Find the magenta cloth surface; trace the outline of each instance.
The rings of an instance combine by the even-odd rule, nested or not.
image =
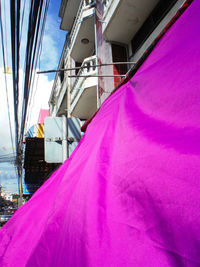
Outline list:
[[[35,194],[31,200],[19,209],[15,215],[0,231],[0,267],[31,267],[35,266],[48,267],[133,267],[167,267],[171,266],[192,267],[200,266],[200,33],[200,0],[195,0],[161,40],[148,58],[133,78],[107,99],[87,130],[80,144],[73,154]]]

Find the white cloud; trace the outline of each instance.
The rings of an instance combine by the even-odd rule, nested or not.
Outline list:
[[[0,142],[0,148],[3,147],[11,147],[12,145],[10,139],[11,138],[10,135],[9,120],[8,113],[7,101],[6,90],[4,73],[3,72],[3,68],[0,68],[0,78],[1,84],[0,91],[1,95],[0,102],[1,111],[0,116],[0,123],[1,127],[0,134],[1,135]],[[8,96],[10,108],[9,111],[11,120],[12,130],[14,126],[14,114],[13,103],[12,84],[11,76],[10,74],[6,74],[7,82]]]
[[[42,51],[40,61],[40,66],[41,70],[56,69],[58,65],[64,43],[66,32],[59,30],[59,24],[60,24],[53,14],[48,14],[45,29],[42,46]],[[33,125],[37,123],[40,109],[48,109],[48,103],[53,84],[53,81],[48,81],[53,75],[36,74],[35,81],[32,91],[28,113],[28,122],[26,126],[26,131]],[[0,49],[0,101],[0,106],[1,110],[0,115],[0,157],[3,155],[14,152],[12,146],[9,127],[8,111],[5,85],[4,78],[5,74],[3,73],[2,62],[2,50]],[[11,55],[10,11],[10,1],[4,0],[2,6],[2,13],[4,33],[4,38],[6,53],[6,64],[11,68]],[[30,1],[29,1],[22,0],[22,6],[25,1],[26,5],[24,19],[22,37],[20,47],[20,97],[22,93],[22,87],[24,75],[22,68],[24,67],[24,62],[26,51],[27,36]],[[12,75],[7,74],[8,94],[10,108],[9,111],[11,119],[13,141],[15,141],[14,121],[13,94]],[[16,191],[17,179],[16,181],[15,171],[13,171],[14,166],[10,164],[0,165],[0,182],[1,178],[5,180],[13,178],[16,182],[13,187]],[[5,177],[4,172],[1,173],[2,167],[9,172]],[[19,105],[21,105],[21,99]]]
[[[60,25],[58,18],[55,14],[48,13],[45,28],[42,46],[42,51],[40,59],[40,65],[39,67],[41,70],[56,69],[59,61],[64,43],[66,32],[59,29]],[[32,96],[34,96],[30,103],[29,118],[29,122],[27,126],[27,130],[32,124],[37,123],[38,116],[40,108],[48,108],[48,102],[51,90],[52,90],[53,81],[47,81],[54,78],[55,74],[51,74],[45,75],[42,74],[38,75],[36,74],[35,78],[35,82]],[[22,88],[23,78],[24,76],[22,68],[24,68],[24,63],[26,51],[27,36],[29,19],[30,2],[28,1],[22,0],[21,7],[23,8],[25,2],[25,10],[23,24],[23,29],[21,38],[20,49],[20,87]],[[10,45],[11,41],[10,22],[10,1],[4,0],[2,6],[2,10],[4,34],[4,38],[6,53],[6,64],[11,68],[11,49]],[[13,102],[12,81],[12,75],[7,75],[8,81],[9,92],[10,108],[10,112],[12,115],[12,127],[14,128]],[[0,79],[2,82],[2,89],[5,93],[1,96],[0,105],[5,108],[2,110],[7,110],[6,103],[6,99],[5,90],[3,69],[0,69]],[[9,130],[8,119],[5,114],[3,119],[1,113],[0,118],[0,122],[4,127],[4,128]],[[10,138],[9,134],[1,133],[1,136],[6,137],[6,140]],[[0,68],[2,65],[2,53],[0,53]],[[38,82],[36,81],[38,76]],[[3,113],[7,114],[7,111]],[[22,92],[21,88],[20,92]]]
[[[50,95],[52,89],[53,81],[49,81],[47,76],[41,74],[39,75],[36,74],[35,82],[33,88],[32,97],[29,112],[28,110],[29,117],[29,121],[27,126],[27,130],[33,125],[37,123],[40,109],[48,109],[48,103]],[[13,150],[13,145],[11,141],[9,126],[8,112],[5,81],[4,81],[5,75],[2,68],[0,68],[0,79],[1,83],[0,88],[0,105],[1,109],[0,116],[0,157],[7,154],[13,153],[16,150]],[[4,185],[6,189],[13,192],[17,192],[18,185],[17,180],[15,169],[13,164],[3,163],[5,164],[0,164],[0,182]],[[6,74],[7,79],[9,104],[10,109],[9,109],[11,121],[13,138],[15,141],[14,122],[13,94],[12,75],[10,74]],[[22,81],[24,71],[20,70],[20,81]],[[22,91],[22,85],[20,88],[20,95]],[[37,82],[37,75],[39,80]]]
[[[59,53],[56,47],[56,43],[50,34],[45,34],[43,40],[42,47],[43,47],[42,51],[41,60],[42,69],[47,70],[57,68],[59,57]]]
[[[49,107],[48,103],[49,99],[53,84],[53,81],[49,81],[47,76],[43,74],[36,74],[35,82],[34,85],[33,90],[32,97],[30,100],[30,110],[28,111],[29,115],[29,119],[27,127],[27,131],[28,129],[28,128],[37,123],[40,109],[49,109]]]
[[[3,68],[0,68],[0,82],[1,80],[0,89],[0,105],[1,109],[0,116],[0,157],[4,155],[6,155],[10,154],[14,152],[13,146],[15,145],[11,143],[11,141],[8,112],[7,101],[5,82],[5,75],[3,72]],[[12,192],[17,192],[17,179],[15,169],[13,164],[5,163],[1,163],[0,166],[0,183],[5,187],[3,188]],[[12,135],[14,139],[14,119],[13,98],[12,83],[12,79],[10,74],[6,74],[7,82],[8,96],[10,109],[9,110],[11,121],[12,131]]]
[[[65,31],[60,30],[60,24],[58,21],[58,17],[54,14],[47,13],[47,16],[42,43],[42,48],[40,60],[40,64],[39,68],[42,70],[55,69],[57,68],[62,51],[65,39],[66,33]],[[4,0],[2,6],[2,13],[4,36],[4,41],[5,51],[7,55],[6,64],[11,66],[11,41],[10,18],[10,1]],[[25,1],[25,10],[24,14],[22,31],[21,35],[20,50],[20,68],[24,68],[25,58],[26,54],[27,36],[28,31],[29,19],[30,1],[22,0],[21,7],[22,9]],[[0,53],[0,60],[2,63],[2,53]]]
[[[48,13],[45,28],[45,32],[43,40],[42,48],[41,61],[42,68],[46,69],[45,70],[49,69],[53,69],[57,68],[62,51],[64,44],[66,33],[66,32],[59,29],[59,23],[55,18],[55,17]]]
[[[40,109],[49,109],[48,103],[53,84],[53,81],[49,81],[47,76],[43,74],[36,74],[34,86],[33,86],[32,90],[28,112],[28,116],[29,120],[27,125],[27,129],[33,125],[37,123]],[[0,91],[1,95],[0,102],[1,111],[0,116],[0,123],[1,127],[0,136],[1,134],[0,143],[0,147],[12,147],[11,140],[9,132],[9,125],[8,112],[6,92],[6,88],[4,80],[4,75],[3,68],[0,68],[0,76],[1,84]],[[14,114],[13,101],[13,97],[12,74],[6,74],[7,80],[8,94],[10,110],[9,111],[11,119],[12,131],[14,137]],[[20,70],[20,81],[22,81],[24,75],[22,70]],[[20,95],[22,95],[22,85],[20,88]],[[21,100],[19,103],[19,107],[21,107]],[[19,118],[21,118],[21,115],[19,111]],[[0,151],[1,154],[1,148]]]

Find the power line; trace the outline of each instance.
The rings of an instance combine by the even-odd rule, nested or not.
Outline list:
[[[31,3],[29,7],[28,27],[26,45],[26,50],[24,64],[24,78],[22,90],[22,95],[19,91],[19,78],[20,56],[20,46],[22,38],[24,25],[24,18],[27,5],[26,6],[27,1],[25,0],[21,7],[21,0],[10,0],[10,15],[11,37],[12,73],[14,118],[14,125],[16,154],[9,154],[0,156],[0,163],[7,162],[16,162],[15,166],[18,170],[18,182],[20,195],[22,195],[22,170],[23,152],[22,145],[25,127],[28,116],[27,110],[30,109],[30,105],[33,94],[33,87],[35,80],[35,76],[36,74],[35,69],[38,63],[38,59],[41,55],[42,43],[47,15],[49,0],[30,0]],[[1,11],[0,9],[0,17],[1,39],[3,56],[4,70],[6,69],[5,49],[3,27]],[[11,142],[14,148],[11,123],[11,117],[9,103],[6,74],[5,79],[8,111]],[[19,96],[22,96],[22,100],[19,100]],[[6,28],[6,20],[4,25]],[[4,3],[4,10],[5,8],[5,1]]]
[[[10,9],[11,31],[11,39],[12,61],[12,66],[13,88],[14,109],[15,127],[16,150],[17,155],[16,157],[16,161],[18,176],[19,193],[21,198],[23,193],[22,190],[21,174],[22,170],[22,149],[20,145],[19,138],[19,73],[20,51],[20,16],[21,0],[10,0]]]
[[[5,37],[6,53],[5,52],[6,57],[7,67],[9,65],[8,62],[8,47],[7,42],[8,44],[7,39],[8,34],[7,27],[6,12],[5,2],[7,1],[4,1],[4,23],[5,27],[4,32],[6,33]]]
[[[21,32],[20,37],[20,42],[21,44],[22,32],[24,19],[25,8],[26,4],[26,0],[24,0],[24,2],[22,14],[21,25],[21,27],[20,34]]]
[[[49,1],[46,1],[45,9],[44,14],[42,26],[42,30],[40,30],[41,20],[42,11],[44,2],[38,0],[36,4],[32,1],[31,10],[29,16],[29,30],[27,46],[26,53],[26,68],[25,72],[24,93],[24,98],[22,112],[22,119],[20,135],[21,140],[24,134],[25,125],[27,114],[27,110],[29,101],[29,97],[31,89],[32,74],[35,65],[35,61],[37,63],[38,56],[40,44],[41,42],[41,36],[43,36],[43,32],[44,24],[46,20],[46,16],[48,8]]]
[[[40,37],[39,42],[38,49],[36,57],[35,69],[37,67],[37,63],[39,59],[39,70],[40,68],[40,60],[42,49],[42,43],[44,34],[44,30],[46,22],[47,17],[47,13],[49,5],[49,1],[50,0],[46,1],[46,4],[44,8],[43,20],[42,24]],[[27,109],[27,116],[24,128],[26,129],[27,125],[29,121],[29,117],[31,112],[31,110],[33,107],[33,100],[35,95],[38,88],[38,86],[39,76],[37,76],[36,84],[36,88],[34,93],[33,95],[33,90],[35,82],[35,78],[36,72],[34,72],[33,80],[32,84],[30,97]],[[30,106],[31,104],[32,102],[32,107]]]
[[[20,0],[10,0],[10,9],[11,29],[11,38],[12,58],[12,65],[13,85],[14,106],[15,127],[15,134],[16,142],[17,154],[20,154],[18,141],[19,129],[18,113],[19,95],[19,36],[20,30],[19,26],[20,10]]]
[[[133,65],[131,64],[135,65],[137,63],[135,62],[111,62],[113,63],[108,63],[96,64],[88,66],[87,64],[83,66],[71,68],[66,68],[54,70],[39,71],[36,73],[41,74],[55,72],[59,72],[68,71],[75,70],[86,69],[100,67],[104,66],[121,65]]]
[[[6,91],[7,108],[8,112],[9,125],[10,135],[12,147],[14,147],[12,133],[11,121],[10,114],[10,109],[8,95],[8,91],[7,80],[6,73],[4,73],[4,75]],[[1,5],[1,1],[0,4],[0,20],[1,36],[2,50],[3,54],[3,58],[4,72],[6,71],[5,53],[4,44],[4,36],[2,22],[2,18]]]
[[[7,66],[9,65],[8,62],[8,47],[7,38],[8,34],[7,25],[6,10],[6,9],[5,5],[6,1],[4,1],[4,21],[6,36],[5,35],[6,45],[6,54]],[[12,147],[14,147],[13,142],[13,140],[11,122],[11,121],[9,117],[10,132],[11,130],[10,136],[11,134],[11,139]],[[7,103],[10,103],[8,101],[8,96],[7,81],[6,75],[5,74],[6,83],[6,87]],[[10,118],[10,109],[9,104],[7,105],[8,107],[8,112]],[[16,164],[14,164],[14,167],[16,174],[17,177],[17,173]],[[13,163],[16,163],[16,153],[15,156],[15,160],[11,162]],[[4,68],[5,70],[5,65]]]

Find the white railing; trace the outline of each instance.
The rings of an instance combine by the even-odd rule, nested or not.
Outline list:
[[[79,6],[78,12],[77,13],[76,18],[72,27],[70,35],[70,48],[72,44],[75,36],[75,34],[77,30],[78,24],[82,22],[81,21],[83,10],[90,8],[94,3],[94,0],[82,0]]]
[[[73,38],[74,40],[75,31],[76,33],[75,29],[77,28],[78,23],[80,23],[81,19],[82,9],[84,4],[84,0],[82,0],[79,6],[78,12],[77,13],[76,18],[72,27],[70,35],[70,44],[71,42],[70,47],[72,43]]]
[[[110,6],[108,5],[113,1],[111,0],[104,0],[102,1],[104,6],[106,7]]]
[[[68,85],[67,80],[67,76],[64,76],[64,78],[61,84],[60,80],[56,85],[56,88],[50,102],[53,106],[52,111],[53,112],[56,114],[58,111],[62,102],[64,95],[66,91]]]
[[[62,94],[64,90],[64,93],[66,91],[67,83],[67,77],[68,76],[64,75],[64,78],[60,86],[60,89],[57,96],[57,102],[59,102],[61,94]]]
[[[49,101],[51,103],[56,102],[62,86],[62,82],[60,80],[60,76],[58,71],[56,74],[56,75],[51,93],[51,95]],[[59,69],[63,68],[63,64],[64,62],[64,67],[66,66],[66,63],[68,55],[68,49],[69,51],[68,45],[69,41],[70,40],[66,39],[64,45],[60,59],[59,66],[58,64],[58,69]],[[64,80],[66,75],[64,71]],[[62,61],[63,63],[61,64]]]
[[[64,13],[67,2],[67,0],[62,0],[61,2],[59,15],[61,17],[65,16],[64,15]]]
[[[86,6],[90,6],[94,4],[94,0],[85,0],[84,3],[85,1],[84,5]]]
[[[102,3],[103,1],[104,9],[104,13],[106,8],[107,9],[113,1],[114,0],[103,0]]]
[[[112,5],[114,1],[115,0],[102,0],[103,2],[104,9],[103,14],[103,18],[105,18],[109,12],[109,10]]]
[[[97,74],[97,69],[95,65],[96,65],[96,56],[91,56],[93,57],[86,58],[83,62],[81,66],[82,67],[86,67],[81,69],[80,69],[78,73],[77,72],[77,76],[90,76]],[[79,91],[82,87],[83,83],[88,77],[77,77],[70,91],[71,97],[71,104],[73,103],[76,97],[79,92]]]

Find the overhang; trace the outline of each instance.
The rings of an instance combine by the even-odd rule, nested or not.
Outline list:
[[[60,26],[61,29],[64,30],[70,31],[72,27],[74,21],[76,17],[77,12],[80,4],[81,0],[62,0],[59,12],[59,17],[63,18],[62,19]]]
[[[121,43],[128,44],[140,28],[153,9],[160,0],[113,0],[110,4],[105,11],[102,24],[103,30],[103,34],[108,41],[113,41]]]
[[[80,62],[81,62],[86,58],[92,55],[93,52],[95,47],[94,28],[94,17],[93,12],[94,14],[93,8],[91,8],[88,10],[83,11],[80,21],[78,22],[74,31],[72,34],[71,47],[71,56],[75,61]],[[85,43],[84,40],[89,40]]]
[[[77,96],[75,101],[74,102],[71,107],[71,115],[74,117],[76,117],[82,120],[86,120],[89,118],[96,112],[97,108],[97,87],[95,86],[91,86],[93,87],[82,88],[80,91],[80,96]]]

